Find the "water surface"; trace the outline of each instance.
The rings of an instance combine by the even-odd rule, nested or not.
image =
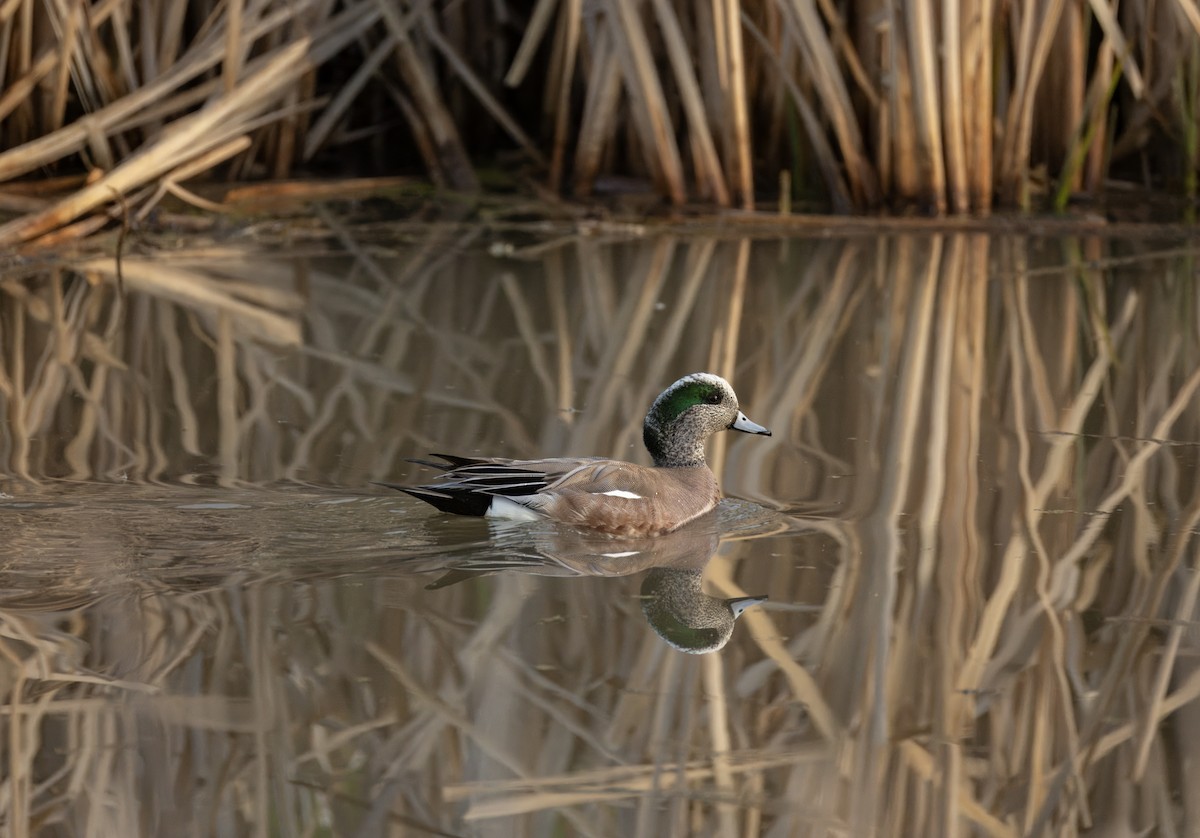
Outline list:
[[[119,293],[112,259],[92,258],[0,278],[0,686],[6,730],[0,816],[14,835],[708,835],[1072,835],[1097,827],[1121,833],[1190,834],[1200,828],[1200,671],[1196,658],[1200,323],[1193,243],[966,234],[720,239],[647,234],[549,236],[442,227],[403,236],[375,227],[277,244],[157,242],[125,256]],[[710,460],[728,496],[716,514],[654,544],[614,545],[542,524],[507,528],[446,516],[373,481],[417,481],[430,473],[405,461],[432,451],[503,456],[608,455],[645,463],[640,423],[653,397],[678,376],[703,369],[729,378],[750,418],[775,430],[771,439],[723,433],[710,444]],[[644,603],[662,590],[700,610],[712,599],[768,594],[710,654],[685,654]]]

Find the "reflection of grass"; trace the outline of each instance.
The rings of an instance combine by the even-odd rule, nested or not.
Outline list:
[[[1177,794],[1195,786],[1196,606],[1195,532],[1200,523],[1197,334],[1173,327],[1193,290],[1180,261],[1147,256],[1101,270],[1095,241],[1065,269],[1023,240],[975,236],[728,243],[674,237],[614,246],[580,238],[517,261],[445,256],[468,238],[453,233],[398,255],[355,241],[351,260],[129,260],[124,300],[63,270],[39,285],[4,284],[1,445],[11,473],[32,482],[48,474],[166,480],[198,460],[215,461],[227,483],[297,477],[350,484],[394,475],[400,457],[443,445],[500,454],[597,453],[640,459],[640,417],[665,380],[712,364],[731,377],[751,416],[776,430],[771,440],[726,440],[713,458],[733,494],[760,492],[786,508],[818,512],[821,538],[732,540],[712,564],[709,582],[722,597],[767,590],[774,602],[812,602],[817,614],[751,609],[724,654],[693,660],[671,655],[636,619],[635,583],[589,588],[506,576],[426,594],[386,572],[366,586],[248,578],[189,585],[166,574],[140,574],[128,589],[63,618],[100,574],[128,564],[136,538],[94,532],[97,568],[60,568],[51,599],[8,602],[0,613],[0,686],[6,694],[8,789],[0,814],[10,824],[66,823],[106,835],[197,822],[219,832],[381,829],[463,831],[462,816],[543,834],[559,828],[595,835],[778,828],[786,833],[1024,834],[1043,823],[1053,835],[1116,822],[1185,825]],[[40,535],[33,520],[11,533],[8,550],[34,551]],[[1116,269],[1155,275],[1154,291],[1114,276]],[[109,262],[87,262],[79,274],[105,276]]]

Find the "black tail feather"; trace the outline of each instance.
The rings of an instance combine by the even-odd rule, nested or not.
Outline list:
[[[492,496],[466,491],[444,491],[418,486],[405,486],[390,484],[380,484],[399,490],[427,503],[444,512],[455,514],[480,517],[486,514],[492,502]]]
[[[514,470],[473,458],[433,452],[430,456],[438,458],[444,462],[409,457],[408,462],[436,469],[442,472],[454,472],[459,469],[475,467],[470,487],[455,486],[453,477],[447,477],[448,485],[411,486],[382,482],[378,485],[404,492],[425,502],[444,512],[472,516],[484,516],[493,502],[493,495],[510,495],[517,496],[534,493],[545,486],[545,476],[533,470]],[[489,473],[492,468],[498,471],[494,474]]]

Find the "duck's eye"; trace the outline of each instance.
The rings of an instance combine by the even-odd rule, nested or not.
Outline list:
[[[708,404],[713,405],[717,405],[721,403],[722,397],[720,393],[715,391],[711,391],[704,396],[704,401]]]

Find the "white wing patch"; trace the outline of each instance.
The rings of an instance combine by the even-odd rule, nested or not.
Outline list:
[[[643,499],[642,496],[635,493],[619,489],[615,489],[602,493],[603,495],[627,499]]]

